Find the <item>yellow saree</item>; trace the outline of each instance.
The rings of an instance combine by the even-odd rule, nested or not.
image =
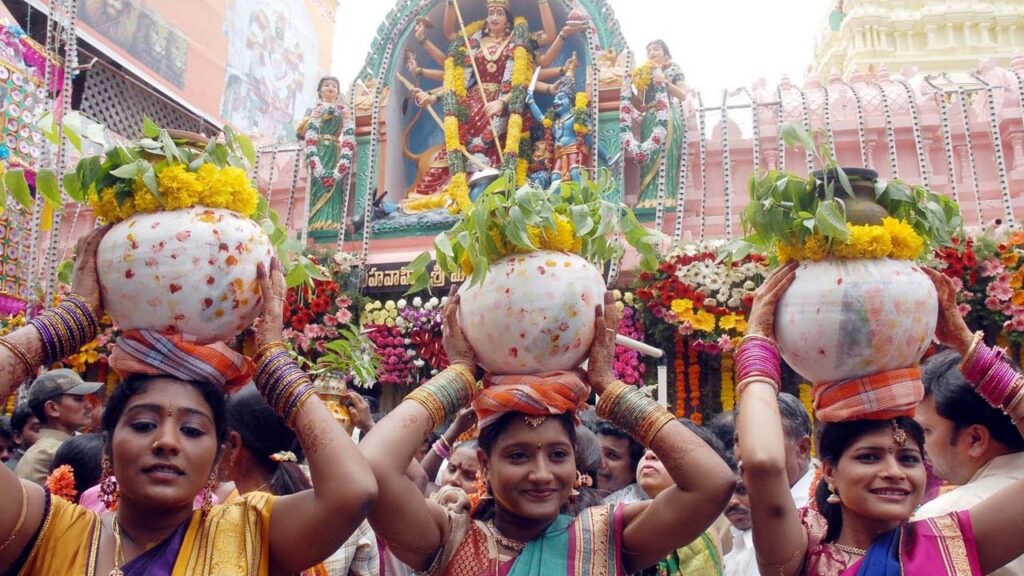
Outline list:
[[[231,503],[213,507],[205,519],[199,511],[194,512],[180,545],[170,570],[170,565],[151,564],[146,574],[178,576],[205,574],[224,576],[267,576],[269,569],[269,538],[270,516],[275,497],[264,493],[252,493]],[[38,536],[18,574],[24,576],[96,576],[97,553],[101,528],[99,515],[60,498],[52,498]],[[125,566],[125,574],[131,574],[129,567]]]

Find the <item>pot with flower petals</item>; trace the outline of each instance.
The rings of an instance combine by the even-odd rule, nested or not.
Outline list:
[[[605,282],[600,272],[586,260],[575,254],[545,250],[508,256],[493,262],[483,282],[476,286],[464,285],[461,289],[460,324],[476,354],[478,363],[487,371],[496,374],[529,374],[553,370],[568,370],[578,367],[586,357],[594,337],[595,307],[603,303]]]

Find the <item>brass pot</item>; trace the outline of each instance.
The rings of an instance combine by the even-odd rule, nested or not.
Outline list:
[[[828,170],[828,180],[836,183],[835,196],[843,200],[848,223],[855,225],[881,225],[884,218],[889,216],[887,210],[875,201],[875,183],[878,178],[878,173],[873,170],[861,168],[844,168],[843,170],[849,180],[854,196],[850,197],[841,189],[835,170]],[[824,196],[824,185],[825,171],[819,170],[811,173],[818,181],[817,194]]]
[[[347,433],[351,435],[355,427],[355,423],[347,403],[347,381],[345,375],[338,372],[326,372],[316,378],[315,384],[318,394],[334,417],[345,429]]]

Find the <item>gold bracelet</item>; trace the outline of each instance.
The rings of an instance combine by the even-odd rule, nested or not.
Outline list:
[[[461,376],[463,381],[471,392],[471,396],[475,395],[476,390],[475,385],[477,383],[477,379],[472,369],[468,366],[463,364],[456,363],[449,366],[449,368],[456,372]]]
[[[628,390],[630,386],[621,381],[617,380],[606,388],[603,394],[601,394],[596,407],[596,412],[598,416],[604,419],[609,420],[618,397]]]
[[[263,345],[256,350],[252,357],[253,360],[257,365],[261,363],[262,357],[270,352],[278,349],[287,351],[287,347],[280,341],[273,341]]]
[[[18,536],[25,520],[27,511],[27,503],[28,495],[24,484],[19,478],[18,482],[21,489],[22,499],[20,514],[15,526],[7,539],[2,543],[0,543],[0,553],[2,553]]]
[[[649,447],[653,443],[654,439],[665,425],[675,420],[675,417],[662,406],[658,405],[658,409],[653,410],[645,419],[642,423],[638,433],[638,439],[645,447]]]
[[[405,397],[405,400],[410,400],[419,404],[426,410],[431,421],[431,430],[444,420],[444,408],[441,402],[432,394],[420,388],[418,388]]]
[[[967,350],[964,354],[959,365],[959,368],[962,373],[966,365],[967,366],[977,350],[978,346],[982,341],[984,336],[983,331],[979,330],[974,333],[970,344]]]
[[[19,345],[5,337],[0,337],[0,345],[6,348],[17,356],[27,370],[28,375],[31,375],[35,369],[35,367],[32,363],[29,356],[25,350]]]

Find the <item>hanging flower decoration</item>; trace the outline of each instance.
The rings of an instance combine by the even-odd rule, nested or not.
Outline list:
[[[613,362],[613,371],[618,379],[629,385],[642,385],[648,368],[638,353],[634,350],[617,345]],[[620,314],[619,333],[635,340],[644,341],[644,334],[636,307],[637,302],[634,294],[630,292],[624,293],[618,290],[614,290],[613,295]]]
[[[633,133],[633,124],[640,118],[640,114],[636,111],[632,104],[632,94],[630,88],[630,78],[627,78],[620,93],[620,134],[623,150],[633,155],[637,162],[645,164],[666,144],[668,135],[670,104],[666,87],[664,82],[655,83],[655,99],[653,105],[655,112],[655,122],[653,130],[646,140],[638,142]]]
[[[373,300],[365,303],[360,316],[360,323],[376,346],[376,352],[380,359],[379,380],[382,384],[409,385],[418,384],[448,366],[448,360],[442,345],[442,312],[446,299],[413,297],[411,301],[405,299],[381,301]]]
[[[671,344],[673,331],[688,336],[699,350],[717,354],[723,350],[731,350],[735,339],[745,334],[747,317],[752,303],[752,292],[763,280],[767,272],[767,259],[760,255],[749,255],[740,260],[731,262],[718,262],[716,252],[718,244],[700,243],[687,246],[670,254],[653,273],[641,273],[635,285],[636,296],[643,304],[643,321],[652,340],[662,346]]]
[[[328,279],[316,279],[289,289],[285,296],[283,315],[284,329],[282,336],[285,342],[296,352],[312,362],[325,352],[328,343],[341,337],[341,329],[355,320],[354,314],[356,289],[353,285],[351,273],[355,258],[352,254],[339,252],[333,254],[319,253],[308,253],[307,258],[321,269],[322,276]],[[327,266],[321,266],[319,262],[326,262]]]

